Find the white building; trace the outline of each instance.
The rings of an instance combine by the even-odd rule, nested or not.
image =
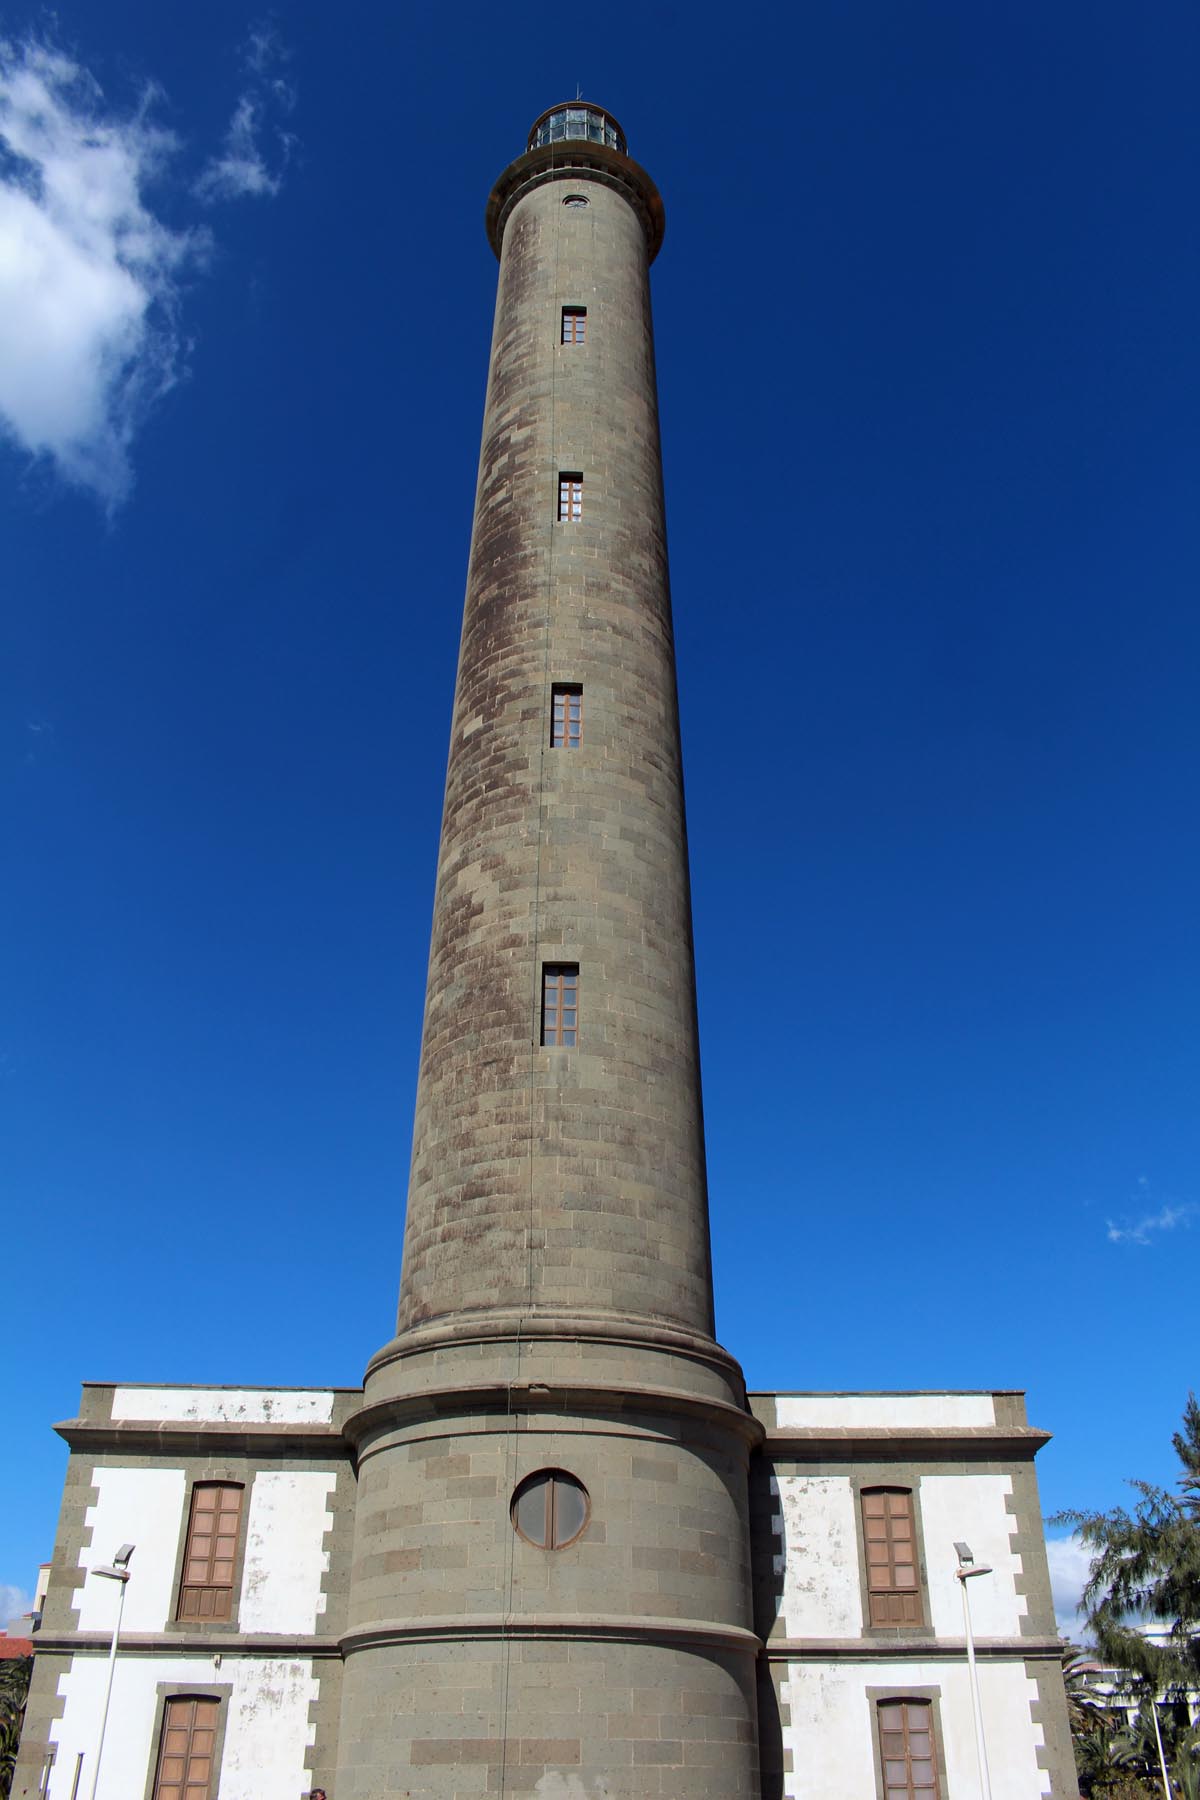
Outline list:
[[[204,1800],[290,1800],[334,1786],[347,1594],[354,1536],[355,1464],[341,1425],[362,1401],[358,1390],[218,1389],[87,1385],[79,1418],[59,1427],[72,1453],[38,1649],[38,1674],[14,1795],[64,1800],[87,1793],[100,1726],[108,1652],[118,1604],[117,1583],[87,1572],[134,1543],[98,1800],[174,1794],[162,1778],[172,1730],[186,1733]],[[1045,1436],[1027,1426],[1019,1393],[751,1394],[763,1438],[749,1465],[763,1795],[796,1800],[886,1800],[893,1793],[977,1800],[977,1757],[955,1545],[963,1540],[992,1572],[970,1583],[981,1701],[994,1800],[1067,1799],[1075,1793],[1033,1462]],[[888,1726],[908,1735],[904,1786],[883,1786]],[[923,1782],[922,1730],[928,1734],[934,1786]],[[545,1788],[544,1793],[589,1796],[599,1788]]]

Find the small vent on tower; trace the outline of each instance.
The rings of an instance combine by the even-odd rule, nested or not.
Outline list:
[[[582,515],[582,499],[583,477],[581,472],[561,472],[559,476],[558,518],[560,522],[581,520]]]
[[[580,194],[575,193],[565,196],[561,204],[566,207],[574,209],[581,208],[588,206],[589,202],[587,198]]]

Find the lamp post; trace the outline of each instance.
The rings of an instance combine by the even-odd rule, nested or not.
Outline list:
[[[95,1800],[110,1702],[126,1588],[129,1578],[128,1564],[135,1548],[134,1544],[123,1544],[114,1557],[112,1565],[98,1566],[88,1572],[119,1582],[118,1610],[112,1636],[98,1737],[90,1789],[90,1800]]]
[[[981,1800],[991,1800],[991,1790],[978,1681],[968,1588],[968,1579],[993,1573],[989,1565],[976,1565],[970,1547],[962,1541],[955,1541],[954,1548],[959,1561],[955,1576],[960,1582],[969,1677],[975,1728]]]
[[[1172,1792],[1168,1773],[1157,1707],[1157,1688],[1151,1692],[1150,1704],[1161,1774],[1163,1793],[1170,1800]]]

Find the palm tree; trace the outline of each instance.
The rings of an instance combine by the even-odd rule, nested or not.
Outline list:
[[[1182,1800],[1200,1800],[1200,1725],[1193,1725],[1187,1730],[1179,1733],[1175,1741],[1174,1777],[1179,1787]]]
[[[1122,1788],[1130,1794],[1136,1762],[1136,1752],[1127,1730],[1124,1710],[1108,1696],[1098,1693],[1091,1679],[1102,1666],[1077,1646],[1064,1643],[1061,1652],[1064,1687],[1074,1755],[1081,1793],[1097,1800],[1118,1800]]]

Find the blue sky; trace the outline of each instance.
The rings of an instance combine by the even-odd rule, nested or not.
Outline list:
[[[1194,7],[870,0],[730,11],[660,4],[548,15],[482,7],[163,5],[63,0],[52,15],[7,8],[0,23],[0,468],[4,990],[0,1072],[10,1468],[0,1491],[0,1583],[26,1588],[51,1548],[65,1453],[50,1431],[88,1378],[354,1384],[393,1322],[440,799],[496,269],[481,226],[486,192],[542,108],[581,88],[613,109],[665,196],[669,228],[653,278],[692,849],[719,1328],[755,1387],[1027,1387],[1032,1420],[1056,1433],[1039,1462],[1045,1508],[1115,1504],[1127,1475],[1172,1478],[1169,1438],[1197,1372],[1197,622],[1199,20]]]

